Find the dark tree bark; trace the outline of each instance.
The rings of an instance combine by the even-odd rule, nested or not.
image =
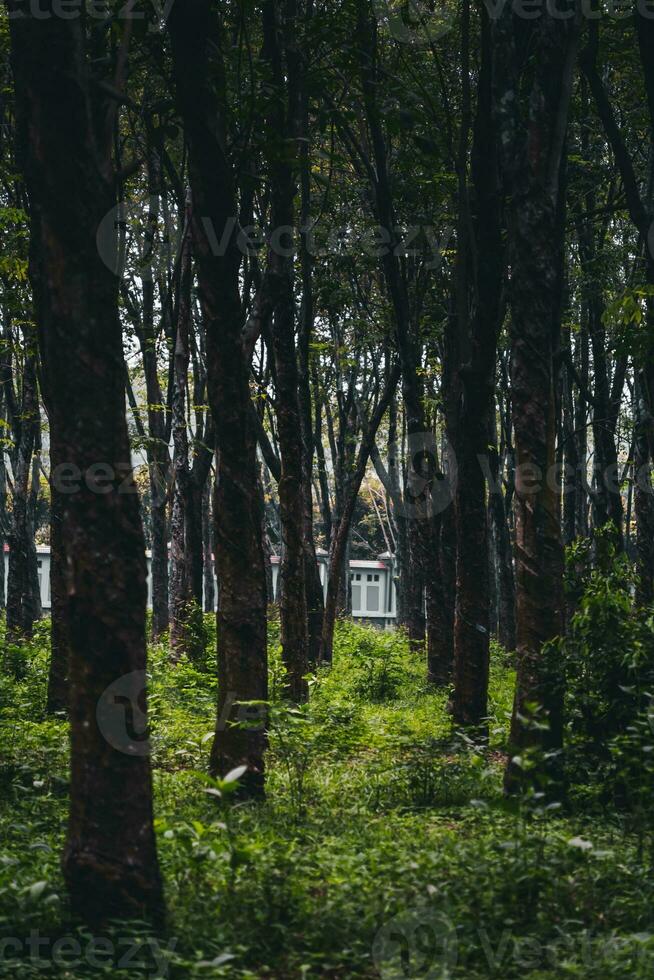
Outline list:
[[[249,381],[249,350],[245,346],[239,282],[240,255],[236,231],[237,208],[234,172],[225,145],[225,107],[214,94],[210,72],[216,71],[216,92],[221,92],[218,80],[223,77],[221,47],[224,42],[220,24],[214,21],[209,0],[195,0],[172,9],[169,20],[177,94],[189,146],[190,179],[194,208],[194,252],[200,299],[206,331],[207,379],[209,402],[215,426],[218,467],[214,503],[215,554],[219,594],[217,619],[219,692],[217,729],[210,758],[211,772],[222,775],[241,763],[249,766],[243,790],[252,794],[264,793],[265,724],[244,726],[229,724],[240,719],[238,701],[267,701],[266,579],[262,537],[262,502],[256,460],[257,435],[252,420]],[[226,239],[224,249],[212,249],[209,232]]]
[[[323,592],[315,549],[312,482],[314,451],[310,367],[310,346],[314,328],[313,261],[307,238],[311,225],[311,164],[309,148],[309,100],[304,66],[301,62],[299,69],[299,114],[301,138],[299,146],[300,191],[301,197],[300,226],[300,262],[302,294],[299,323],[298,352],[298,393],[302,441],[303,541],[308,634],[308,662],[310,666],[317,664],[320,654],[324,606]],[[306,21],[312,17],[312,4],[308,3],[306,11]]]
[[[494,26],[494,110],[499,128],[504,183],[508,195],[512,365],[512,394],[516,455],[516,510],[517,682],[510,737],[514,753],[534,745],[546,751],[545,767],[555,774],[554,756],[547,751],[560,748],[562,741],[562,682],[543,647],[563,630],[563,563],[558,494],[552,477],[555,457],[556,418],[554,357],[559,339],[562,286],[561,266],[565,227],[563,177],[564,148],[577,38],[577,25],[556,20],[548,14],[525,25],[506,10]],[[510,757],[505,788],[513,790],[521,773]],[[529,704],[537,703],[545,714],[536,726],[530,719]]]
[[[42,387],[50,421],[53,457],[62,465],[52,478],[66,485],[63,495],[62,531],[66,568],[66,615],[70,637],[71,803],[63,865],[73,913],[94,925],[111,918],[162,918],[163,902],[153,828],[150,763],[145,742],[125,744],[125,708],[107,689],[116,682],[146,725],[145,680],[146,560],[138,500],[132,476],[125,412],[123,350],[118,310],[117,279],[100,257],[96,236],[101,220],[115,205],[112,158],[113,106],[92,84],[81,19],[62,19],[50,8],[45,19],[16,16],[10,22],[22,165],[30,203],[32,280],[42,369]],[[96,714],[102,704],[119,726],[111,733],[101,730]]]
[[[502,490],[501,479],[500,456],[495,447],[495,440],[493,439],[489,456],[489,466],[491,481],[489,496],[489,515],[493,541],[492,556],[495,574],[497,600],[497,636],[500,643],[510,653],[515,650],[516,639],[515,630],[515,585],[511,539],[504,494]]]
[[[485,469],[491,433],[491,416],[497,341],[502,313],[501,302],[504,268],[497,139],[492,110],[492,54],[489,17],[482,5],[481,58],[472,157],[472,195],[468,190],[465,180],[465,156],[468,146],[462,145],[460,165],[461,170],[459,251],[460,275],[457,325],[458,397],[455,446],[458,470],[455,505],[457,535],[453,718],[456,724],[484,729],[487,712],[490,626],[489,558]],[[465,85],[469,85],[469,61],[464,44]],[[468,251],[472,248],[478,259],[472,269],[468,268]],[[474,281],[472,315],[469,314],[469,282]],[[473,241],[469,241],[467,230],[469,220]]]
[[[274,239],[269,246],[268,267],[274,298],[271,337],[275,366],[276,413],[282,472],[278,485],[282,538],[279,597],[282,657],[286,668],[288,692],[291,699],[301,702],[307,700],[308,645],[309,641],[305,570],[306,564],[303,537],[305,523],[304,464],[303,427],[298,396],[299,380],[295,342],[295,308],[293,278],[293,254],[294,200],[296,189],[296,147],[299,125],[298,61],[295,49],[296,8],[293,0],[267,0],[263,8],[264,55],[268,63],[271,79],[271,102],[268,114],[268,149],[271,189],[271,221]]]

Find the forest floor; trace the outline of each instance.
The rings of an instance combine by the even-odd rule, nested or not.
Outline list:
[[[207,794],[206,767],[214,723],[215,687],[212,670],[169,664],[164,646],[151,650],[151,710],[157,835],[168,909],[167,934],[156,939],[137,927],[119,924],[96,940],[69,923],[59,863],[67,812],[67,732],[64,720],[43,720],[47,669],[47,623],[27,652],[4,664],[0,684],[0,976],[94,977],[399,978],[651,978],[654,974],[654,880],[651,848],[641,826],[602,799],[601,787],[578,788],[564,807],[531,797],[509,802],[502,797],[502,776],[514,677],[501,649],[492,652],[490,747],[483,752],[453,735],[444,692],[432,690],[424,681],[424,665],[411,656],[402,636],[344,623],[338,627],[333,668],[314,680],[309,708],[298,712],[275,700],[280,686],[275,627],[271,627],[273,717],[265,803],[236,803]]]

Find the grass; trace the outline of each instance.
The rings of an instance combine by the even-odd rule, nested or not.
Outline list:
[[[150,652],[156,828],[168,908],[168,934],[150,942],[145,930],[119,924],[105,937],[114,951],[105,961],[89,948],[90,937],[70,923],[59,865],[67,811],[67,732],[64,720],[43,720],[47,666],[47,626],[43,623],[31,648],[3,672],[0,687],[0,937],[21,942],[19,955],[0,938],[0,973],[17,977],[196,977],[273,978],[334,977],[431,978],[649,978],[654,974],[653,879],[651,861],[619,812],[599,805],[589,790],[583,809],[546,806],[536,799],[506,803],[501,792],[513,676],[500,650],[493,649],[489,748],[482,752],[452,732],[446,694],[425,684],[425,665],[411,655],[403,637],[344,622],[338,625],[333,669],[314,678],[309,708],[297,712],[277,700],[273,710],[266,803],[222,806],[202,791],[214,721],[215,685],[211,675],[183,662],[172,668],[161,645]],[[57,937],[77,940],[82,955],[52,958],[52,943]],[[28,936],[49,937],[40,963],[25,953]],[[273,689],[280,689],[275,624],[270,635]],[[122,963],[130,942],[142,963]]]

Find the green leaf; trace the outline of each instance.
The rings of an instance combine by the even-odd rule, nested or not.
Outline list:
[[[233,783],[241,778],[246,772],[248,767],[246,765],[242,765],[237,767],[232,770],[224,777],[223,782],[227,784]]]
[[[47,881],[38,881],[31,885],[29,889],[29,895],[32,900],[37,901],[41,896],[44,892],[47,887]]]

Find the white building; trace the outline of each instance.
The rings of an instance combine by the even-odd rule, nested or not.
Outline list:
[[[355,620],[370,623],[381,628],[392,627],[396,618],[396,592],[393,574],[394,562],[392,555],[384,554],[377,560],[350,560],[350,579],[352,616]],[[50,547],[37,545],[37,558],[42,608],[47,611],[51,606],[50,577]],[[327,581],[327,553],[318,548],[317,557],[323,591],[326,597]],[[278,587],[280,559],[277,555],[271,558],[274,598],[278,598]],[[148,551],[148,607],[152,600],[150,566],[150,555]],[[8,548],[5,544],[4,552],[5,570],[5,590],[8,576]]]

